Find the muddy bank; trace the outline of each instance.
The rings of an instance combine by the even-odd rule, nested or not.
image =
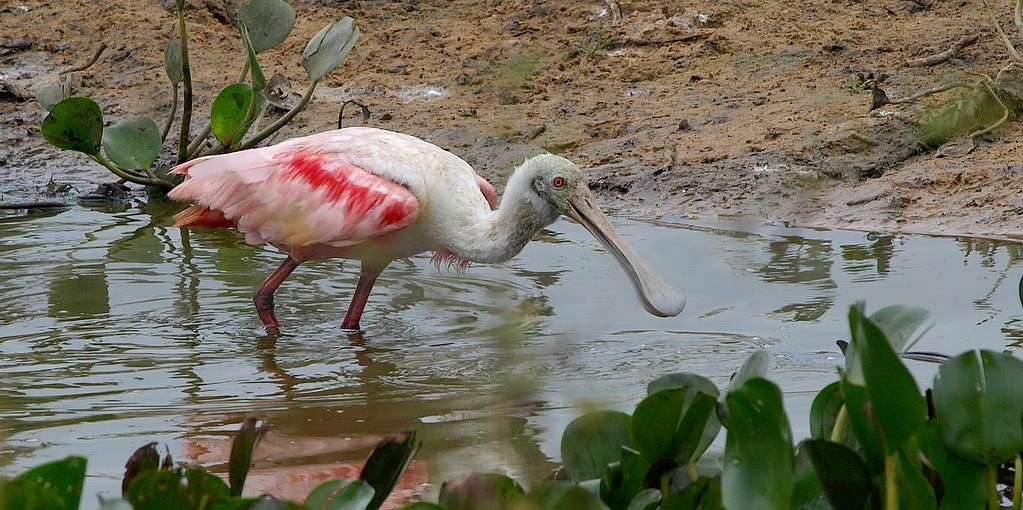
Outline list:
[[[623,213],[645,218],[741,216],[796,225],[947,234],[1018,235],[1023,168],[1016,143],[1021,129],[1014,122],[982,139],[977,148],[965,156],[939,158],[915,144],[913,119],[947,95],[910,105],[892,105],[870,112],[871,96],[861,76],[886,74],[885,89],[893,98],[958,80],[972,80],[970,73],[992,74],[1005,63],[1005,49],[978,8],[958,4],[896,1],[870,3],[822,1],[786,2],[666,2],[620,1],[620,18],[604,2],[514,1],[483,5],[472,2],[296,2],[300,20],[288,41],[261,57],[268,74],[282,73],[301,91],[307,82],[297,56],[318,28],[346,14],[356,19],[364,34],[347,62],[320,85],[311,107],[281,133],[289,137],[332,128],[342,101],[353,99],[369,105],[372,115],[366,124],[415,134],[457,153],[497,184],[525,157],[543,151],[557,152],[590,168],[593,185],[607,205]],[[95,63],[72,75],[77,93],[97,98],[109,122],[127,115],[146,114],[162,123],[170,106],[170,85],[162,73],[162,44],[175,33],[169,2],[146,0],[70,0],[66,2],[29,1],[0,7],[0,32],[9,43],[0,48],[0,160],[5,170],[0,186],[5,197],[38,194],[51,178],[88,189],[110,177],[83,156],[59,152],[46,145],[37,128],[43,109],[26,98],[34,88],[88,59],[100,41],[108,47]],[[240,43],[232,21],[233,1],[190,1],[188,13],[199,112],[241,70]],[[908,61],[936,54],[970,33],[978,40],[939,65],[910,67]],[[363,123],[354,110],[345,123]],[[1003,19],[1011,25],[1011,12],[1004,5]]]

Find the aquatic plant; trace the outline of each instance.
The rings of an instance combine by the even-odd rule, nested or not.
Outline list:
[[[616,411],[594,411],[575,419],[564,431],[561,444],[563,466],[552,479],[527,488],[500,473],[476,473],[442,484],[437,503],[416,502],[405,505],[404,510],[523,509],[703,510],[720,509],[923,509],[1000,508],[1009,500],[1013,509],[1023,508],[1023,386],[1023,361],[1005,353],[971,350],[954,357],[907,352],[929,315],[920,308],[893,305],[866,316],[863,303],[856,303],[849,310],[851,341],[843,344],[846,359],[836,381],[819,391],[809,415],[811,437],[795,445],[779,387],[765,377],[770,359],[765,351],[754,352],[722,391],[704,377],[689,373],[668,374],[653,381],[631,415]],[[266,426],[250,419],[244,424],[233,445],[227,483],[197,467],[175,467],[169,457],[161,458],[152,444],[142,447],[129,462],[124,485],[124,499],[101,501],[103,510],[169,508],[192,509],[378,509],[419,448],[413,431],[386,437],[371,454],[358,480],[331,480],[315,488],[301,505],[267,496],[244,498],[240,496],[253,451]],[[0,508],[78,508],[86,459],[71,457],[32,469],[16,478],[0,481]],[[907,358],[941,361],[932,389],[923,394],[903,362]],[[723,453],[711,453],[709,448],[723,427],[726,431]]]
[[[237,81],[223,88],[212,103],[208,122],[194,137],[191,132],[193,109],[193,89],[183,0],[177,0],[176,9],[180,38],[167,41],[164,51],[164,69],[172,85],[173,101],[168,118],[161,129],[153,119],[144,116],[125,118],[105,128],[101,108],[95,100],[87,97],[69,97],[72,90],[65,79],[40,88],[37,94],[38,102],[49,112],[42,122],[41,131],[47,141],[57,148],[82,152],[108,169],[121,180],[147,186],[151,192],[171,190],[178,182],[166,174],[166,168],[154,168],[175,118],[180,118],[176,155],[172,159],[179,164],[196,157],[254,147],[281,128],[306,107],[318,83],[344,61],[360,36],[352,18],[346,17],[321,29],[308,43],[300,57],[310,82],[303,96],[281,116],[255,133],[248,133],[267,108],[268,98],[274,98],[279,79],[267,79],[258,61],[257,54],[280,45],[289,35],[295,23],[296,13],[284,0],[248,0],[240,3],[237,12],[237,23],[245,49],[241,74]],[[212,146],[204,146],[211,132],[216,140]],[[178,112],[179,87],[182,91],[182,110]]]

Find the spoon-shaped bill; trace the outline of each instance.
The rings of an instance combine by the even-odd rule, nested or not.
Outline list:
[[[685,307],[685,297],[681,291],[669,283],[648,264],[616,231],[596,204],[596,200],[586,187],[579,187],[570,200],[571,210],[566,213],[577,221],[597,239],[614,257],[626,273],[633,285],[644,309],[655,316],[664,317],[677,316]]]

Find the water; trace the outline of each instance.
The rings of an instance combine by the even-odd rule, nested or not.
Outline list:
[[[379,436],[413,428],[424,445],[403,489],[435,491],[439,483],[474,469],[506,472],[528,483],[545,477],[558,462],[560,432],[571,419],[595,407],[630,411],[655,376],[680,370],[701,373],[722,386],[753,349],[765,348],[772,356],[771,378],[783,388],[796,439],[808,436],[807,411],[816,391],[835,378],[840,357],[834,341],[848,338],[846,316],[850,303],[867,298],[869,311],[891,304],[915,304],[931,310],[936,325],[914,349],[954,353],[970,348],[1017,349],[1023,337],[1017,284],[1023,274],[1021,245],[980,239],[874,235],[858,232],[800,230],[754,224],[685,222],[657,225],[615,219],[621,233],[660,270],[688,293],[688,307],[679,318],[660,319],[645,314],[613,259],[578,225],[560,221],[509,264],[473,266],[466,274],[436,270],[425,256],[392,264],[378,283],[363,320],[366,335],[351,339],[338,328],[358,271],[334,261],[304,264],[277,293],[277,309],[285,334],[276,340],[266,337],[251,305],[251,291],[283,258],[272,249],[247,246],[234,231],[180,231],[170,226],[169,211],[102,212],[78,208],[40,215],[0,217],[0,453],[0,474],[11,475],[48,460],[81,453],[90,459],[83,508],[93,507],[96,493],[118,494],[124,462],[135,449],[152,440],[167,445],[172,456],[223,471],[230,434],[246,416],[270,420],[271,431],[249,487],[286,486],[298,498],[321,476],[352,476]],[[909,362],[922,384],[929,385],[934,365]]]

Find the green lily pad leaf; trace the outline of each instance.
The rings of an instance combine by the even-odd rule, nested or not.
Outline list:
[[[71,456],[64,459],[46,463],[31,469],[12,479],[0,479],[0,508],[21,509],[62,509],[73,510],[79,508],[86,471],[87,458],[79,456]]]
[[[72,98],[72,76],[69,74],[53,82],[42,85],[36,88],[35,93],[36,99],[45,110],[51,111],[56,104],[66,99]]]
[[[389,435],[379,442],[367,460],[360,474],[360,479],[370,484],[376,491],[374,498],[368,506],[368,510],[375,510],[379,508],[398,482],[401,476],[409,466],[421,443],[416,442],[416,436],[414,431],[407,431],[402,433]]]
[[[215,99],[211,108],[211,116],[210,120],[212,131],[219,141],[225,145],[229,145],[242,138],[247,130],[247,117],[253,97],[252,89],[250,85],[243,83],[234,83],[224,88]]]
[[[864,510],[871,490],[871,475],[865,463],[856,453],[844,445],[821,439],[808,439],[800,443],[800,450],[807,453],[812,463],[821,487],[827,500],[835,510]]]
[[[576,484],[567,482],[547,481],[534,486],[525,496],[527,507],[533,510],[560,510],[564,509],[583,510],[605,510],[609,508],[597,497]]]
[[[64,100],[54,105],[50,112],[42,121],[41,131],[45,139],[51,144],[58,148],[72,150],[95,156],[99,154],[102,142],[103,128],[103,117],[99,106],[94,100],[84,97],[73,97]]]
[[[596,411],[581,416],[572,421],[566,428],[562,436],[561,449],[563,463],[570,480],[577,481],[600,478],[610,464],[621,460],[621,449],[623,445],[630,446],[629,433],[631,418],[628,414],[615,411]]]
[[[365,510],[374,497],[374,488],[364,481],[345,479],[334,479],[322,483],[312,490],[304,501],[304,505],[309,508],[328,510]]]
[[[880,428],[884,449],[887,454],[892,454],[910,440],[923,425],[926,418],[926,403],[914,379],[880,328],[862,314],[863,302],[850,306],[849,320],[852,333],[851,345],[861,358],[863,375],[876,421]]]
[[[502,474],[492,473],[472,473],[466,477],[446,482],[442,485],[438,499],[438,503],[449,510],[473,510],[479,508],[506,508],[511,507],[511,503],[521,498],[525,493],[521,486],[513,479]]]
[[[183,69],[181,47],[181,39],[172,39],[167,41],[164,50],[164,67],[167,75],[172,84],[177,85],[183,81]]]
[[[242,494],[245,481],[252,463],[253,453],[258,444],[269,428],[269,424],[253,418],[248,418],[243,423],[232,443],[229,462],[229,472],[230,492],[231,496],[237,497]]]
[[[345,17],[338,21],[321,29],[308,43],[302,54],[302,63],[311,81],[316,83],[334,70],[345,60],[359,38],[360,32],[351,17]]]
[[[940,366],[934,382],[934,404],[940,437],[947,448],[959,456],[990,467],[1011,459],[1023,449],[1023,384],[1023,361],[1004,353],[982,350],[961,353]]]
[[[254,51],[258,53],[277,46],[287,38],[294,26],[296,18],[295,10],[284,0],[250,0],[240,4],[237,13],[237,19],[247,27]]]
[[[154,121],[147,117],[135,117],[122,120],[107,128],[102,134],[103,149],[109,159],[118,166],[125,169],[145,169],[151,167],[159,155],[162,145],[160,129]]]
[[[770,510],[791,508],[794,456],[791,431],[783,405],[781,390],[773,383],[760,377],[747,378],[741,385],[731,389],[726,396],[729,418],[722,472],[722,495],[724,507],[751,510]]]

